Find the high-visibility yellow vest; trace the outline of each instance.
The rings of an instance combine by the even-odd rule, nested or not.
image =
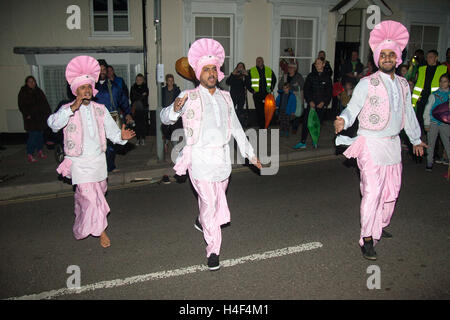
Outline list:
[[[251,81],[251,86],[254,90],[255,92],[259,92],[259,84],[260,78],[259,73],[256,66],[250,69]],[[268,67],[264,67],[265,69],[265,73],[267,88],[267,92],[271,92],[271,90],[272,70]]]
[[[421,66],[418,70],[418,78],[412,93],[412,104],[415,110],[416,104],[423,90],[425,79],[427,66]],[[447,67],[443,65],[438,65],[437,68],[431,83],[431,93],[439,89],[439,79],[441,75],[446,73],[447,71]]]

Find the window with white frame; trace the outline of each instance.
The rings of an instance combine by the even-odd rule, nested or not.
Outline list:
[[[230,67],[230,63],[232,63],[233,42],[232,21],[231,16],[195,16],[195,40],[202,38],[211,38],[219,42],[224,47],[225,53],[225,60],[221,70],[227,75],[231,72]]]
[[[92,31],[94,35],[106,35],[115,34],[113,35],[129,34],[129,0],[91,0],[91,13]]]
[[[439,34],[440,28],[437,26],[428,26],[424,25],[412,24],[410,28],[410,37],[408,45],[408,56],[411,57],[417,49],[422,49],[425,53],[430,50],[435,49],[433,50],[438,50],[439,38]]]
[[[282,18],[281,21],[280,50],[279,57],[280,55],[280,67],[289,63],[296,63],[298,67],[298,72],[305,77],[310,73],[311,65],[313,62],[314,39],[315,21],[311,19],[302,19]],[[280,68],[280,72],[282,72],[282,68]]]
[[[66,66],[42,66],[42,82],[43,80],[42,88],[44,91],[51,108],[54,112],[60,101],[68,99],[67,94],[67,82],[65,76],[65,72]]]

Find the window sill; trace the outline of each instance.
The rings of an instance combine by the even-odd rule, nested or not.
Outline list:
[[[104,39],[115,40],[113,39],[120,40],[134,40],[134,37],[130,34],[132,33],[124,34],[104,33],[106,34],[93,34],[87,38],[89,39],[87,40],[99,40]]]

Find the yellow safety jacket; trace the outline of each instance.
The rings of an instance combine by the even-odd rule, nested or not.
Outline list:
[[[256,66],[250,69],[251,81],[251,87],[254,89],[255,93],[260,91],[259,90],[259,84],[260,78],[259,73]],[[265,74],[267,87],[266,91],[271,93],[271,90],[272,70],[269,68],[265,66]]]
[[[425,80],[426,70],[427,66],[421,66],[418,70],[418,78],[412,93],[412,104],[414,108],[415,110],[416,108],[416,104],[423,90]],[[431,92],[430,94],[439,89],[439,79],[441,75],[446,73],[447,71],[447,67],[443,65],[438,65],[437,68],[431,83]]]

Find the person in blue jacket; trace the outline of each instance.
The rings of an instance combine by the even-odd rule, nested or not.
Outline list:
[[[132,123],[133,119],[131,115],[131,110],[128,98],[124,93],[124,91],[114,82],[110,81],[107,77],[107,70],[108,66],[105,60],[101,59],[98,61],[101,68],[99,80],[96,84],[95,89],[99,90],[95,98],[95,102],[102,104],[104,104],[120,127],[120,118],[124,117],[126,124]],[[108,172],[116,172],[118,171],[115,164],[116,149],[112,143],[108,140],[106,153],[107,167]]]
[[[278,95],[276,99],[276,103],[278,118],[280,125],[280,136],[284,135],[287,137],[289,136],[290,126],[290,121],[295,117],[296,105],[297,105],[296,98],[292,91],[288,82],[285,82],[282,90],[278,90]]]

